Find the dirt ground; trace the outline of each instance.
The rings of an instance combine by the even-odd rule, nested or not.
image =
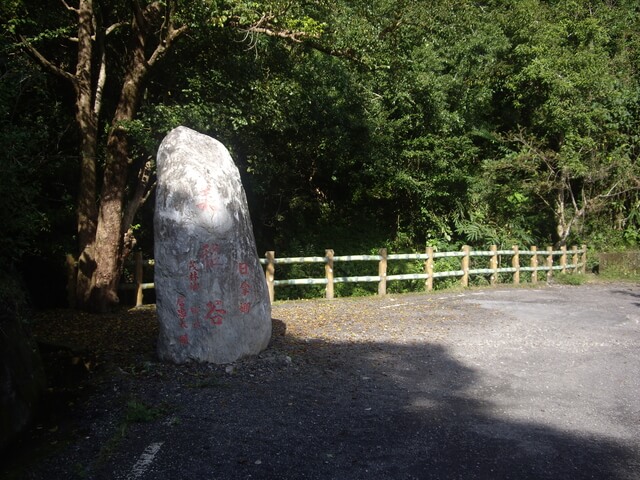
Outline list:
[[[44,411],[34,428],[1,459],[0,479],[126,479],[387,478],[640,479],[640,287],[628,284],[473,290],[459,292],[276,303],[273,309],[274,332],[269,348],[260,355],[227,365],[170,365],[155,358],[156,319],[153,306],[100,317],[69,311],[46,312],[37,317],[32,329],[41,346],[50,380]]]

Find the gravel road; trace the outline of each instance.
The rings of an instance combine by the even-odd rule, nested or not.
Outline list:
[[[23,469],[20,478],[175,479],[640,479],[640,285],[619,284],[471,290],[463,292],[277,303],[273,310],[275,332],[270,348],[260,356],[221,366],[196,365],[177,367],[144,358],[136,369],[107,376],[75,411],[77,424],[73,438]],[[153,414],[145,420],[127,419],[133,398]]]

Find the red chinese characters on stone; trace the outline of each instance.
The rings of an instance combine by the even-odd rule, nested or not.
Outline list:
[[[243,281],[240,286],[240,290],[242,295],[245,296],[249,295],[251,288],[250,284],[246,281]]]
[[[222,265],[219,258],[220,250],[220,246],[217,244],[203,244],[200,250],[199,257],[202,263],[205,270],[210,271],[217,266]]]
[[[203,201],[195,205],[201,210],[204,211],[210,211],[212,215],[215,213],[215,206],[209,202],[209,195],[212,188],[208,185],[205,189],[200,192],[200,196],[203,197]]]
[[[197,291],[199,288],[199,275],[196,262],[192,259],[189,263],[189,288],[193,291]]]
[[[197,306],[187,307],[185,297],[179,296],[176,303],[178,307],[178,320],[180,324],[180,327],[185,329],[190,328],[197,329],[202,328],[201,308]],[[219,301],[214,304],[210,301],[206,306],[212,305],[207,314],[207,320],[211,321],[211,325],[218,325],[222,324],[222,315],[228,312],[217,307],[223,303]]]
[[[207,304],[207,310],[206,319],[210,321],[212,325],[221,325],[223,321],[223,317],[227,312],[222,307],[222,300],[218,300],[214,302],[209,301]]]
[[[184,335],[179,336],[178,340],[181,345],[188,345],[189,341],[188,335],[186,334],[182,334]]]
[[[181,328],[188,328],[187,324],[186,323],[187,311],[185,307],[185,298],[181,296],[179,296],[177,302],[177,312]]]
[[[241,313],[245,314],[249,313],[249,312],[251,308],[251,304],[247,302],[244,302],[240,304],[240,308],[239,309]]]
[[[248,273],[248,264],[244,262],[241,262],[238,264],[239,268],[239,273],[242,275],[247,275]]]

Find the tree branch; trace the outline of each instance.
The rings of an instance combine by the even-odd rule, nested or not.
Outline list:
[[[104,45],[103,38],[101,38],[99,44],[100,52],[101,54],[99,72],[95,90],[95,96],[94,101],[93,110],[96,116],[99,117],[102,104],[102,99],[107,76],[106,55],[106,49]]]
[[[106,28],[105,32],[105,36],[110,34],[117,29],[123,26],[129,25],[130,23],[131,22],[127,22],[123,21],[124,22],[120,22],[113,24]]]
[[[124,26],[130,25],[130,22],[120,22],[113,24],[106,28],[104,34],[106,36],[107,36],[117,29]],[[69,37],[68,40],[77,44],[79,40],[78,37]],[[91,38],[94,42],[96,39],[96,35],[92,35]]]
[[[73,7],[70,6],[65,0],[61,0],[62,3],[67,10],[75,13],[79,13],[79,11],[77,8]]]
[[[281,38],[286,39],[292,41],[296,43],[302,43],[305,36],[305,34],[301,32],[296,32],[289,30],[275,30],[265,27],[256,26],[252,26],[245,30],[248,32],[253,33],[263,34],[268,36]]]
[[[173,20],[170,18],[171,11],[168,7],[165,19],[163,26],[166,30],[166,34],[160,41],[158,45],[147,61],[148,67],[153,67],[166,53],[175,41],[189,29],[188,25],[183,25],[178,28],[174,28]]]
[[[29,42],[23,35],[19,35],[19,40],[20,38],[22,48],[43,68],[49,72],[68,81],[70,81],[73,86],[76,86],[77,80],[75,76],[54,64],[46,58],[32,45]]]
[[[155,182],[151,183],[152,165],[153,159],[149,158],[140,169],[138,173],[138,180],[135,192],[129,201],[122,220],[122,231],[126,232],[131,227],[136,213],[149,197],[155,186]]]
[[[176,40],[184,33],[188,30],[188,25],[184,25],[176,29],[170,28],[166,38],[158,45],[150,57],[147,62],[150,68],[154,65],[165,55],[167,51]]]
[[[334,57],[341,58],[351,61],[369,69],[374,69],[380,66],[373,66],[366,63],[359,57],[356,50],[350,48],[338,49],[327,46],[320,43],[305,39],[303,44],[314,50]]]
[[[130,1],[134,15],[134,20],[138,25],[141,31],[145,29],[146,21],[143,14],[142,9],[139,4],[138,0],[132,0]]]

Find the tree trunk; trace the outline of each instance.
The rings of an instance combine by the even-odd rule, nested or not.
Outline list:
[[[556,230],[558,237],[558,239],[554,245],[556,249],[565,246],[575,224],[583,218],[587,210],[586,202],[582,204],[582,208],[578,208],[576,203],[574,202],[573,210],[570,210],[570,218],[567,220],[567,210],[564,199],[565,197],[564,192],[559,192],[557,198],[555,215],[556,221]]]
[[[567,229],[567,225],[565,213],[565,204],[563,192],[561,189],[557,194],[555,215],[556,223],[556,232],[558,240],[555,242],[554,247],[559,248],[565,244],[568,234]]]
[[[139,179],[143,184],[138,187],[125,213],[126,190],[130,160],[126,124],[135,117],[148,71],[166,54],[176,39],[189,29],[185,24],[175,29],[174,16],[177,6],[175,0],[145,2],[127,1],[132,14],[131,22],[118,21],[107,27],[101,24],[100,3],[93,0],[79,0],[77,8],[63,0],[64,7],[78,17],[76,73],[71,73],[44,57],[28,39],[18,34],[21,45],[28,54],[47,71],[69,82],[73,87],[75,94],[76,123],[80,136],[80,164],[81,174],[78,198],[77,223],[79,256],[76,284],[76,306],[86,310],[103,311],[118,303],[117,288],[122,269],[123,257],[130,249],[123,248],[124,236],[138,208],[146,197],[145,191],[149,178],[147,169],[142,171]],[[107,139],[106,159],[101,192],[97,194],[97,159],[101,105],[108,67],[105,46],[106,35],[125,25],[130,25],[131,31],[130,59]],[[147,49],[147,40],[155,46]]]
[[[81,0],[78,6],[78,59],[76,67],[75,80],[73,84],[76,95],[76,121],[80,134],[81,141],[80,150],[81,174],[78,197],[77,218],[78,244],[80,250],[76,290],[78,306],[84,307],[89,301],[88,294],[91,289],[93,275],[96,265],[91,246],[95,240],[97,215],[96,194],[96,174],[98,135],[98,120],[94,107],[92,60],[93,56],[94,14],[93,2],[89,0]]]
[[[128,225],[123,225],[123,217],[129,166],[129,147],[125,123],[134,119],[137,110],[148,68],[145,52],[144,36],[139,28],[139,23],[134,20],[133,25],[134,30],[131,62],[125,77],[119,99],[107,139],[106,161],[96,225],[94,241],[86,245],[81,256],[93,260],[94,269],[87,289],[78,292],[78,299],[85,309],[100,312],[107,311],[119,303],[117,291],[123,265],[123,241]]]
[[[122,128],[116,127],[117,132],[110,133],[107,148],[107,162],[104,175],[95,241],[91,247],[93,252],[96,266],[91,283],[91,290],[89,294],[89,309],[96,311],[103,312],[108,310],[119,302],[117,291],[118,284],[122,269],[122,262],[121,255],[123,238],[122,223],[122,215],[124,203],[124,194],[127,181],[128,166],[127,143],[125,133]]]
[[[77,218],[78,226],[78,240],[80,252],[78,260],[78,271],[76,285],[76,305],[82,308],[88,304],[93,275],[97,266],[93,253],[93,246],[96,232],[98,213],[96,202],[96,166],[97,136],[97,128],[89,127],[84,129],[80,123],[81,140],[81,175],[78,202]]]
[[[78,306],[85,306],[89,300],[88,295],[93,281],[92,279],[96,266],[92,248],[95,238],[97,225],[98,211],[96,201],[96,171],[98,136],[97,117],[91,109],[91,96],[86,94],[78,94],[76,120],[80,131],[81,141],[81,176],[78,196],[77,219],[78,242],[80,252],[78,266],[78,272],[76,288]]]

